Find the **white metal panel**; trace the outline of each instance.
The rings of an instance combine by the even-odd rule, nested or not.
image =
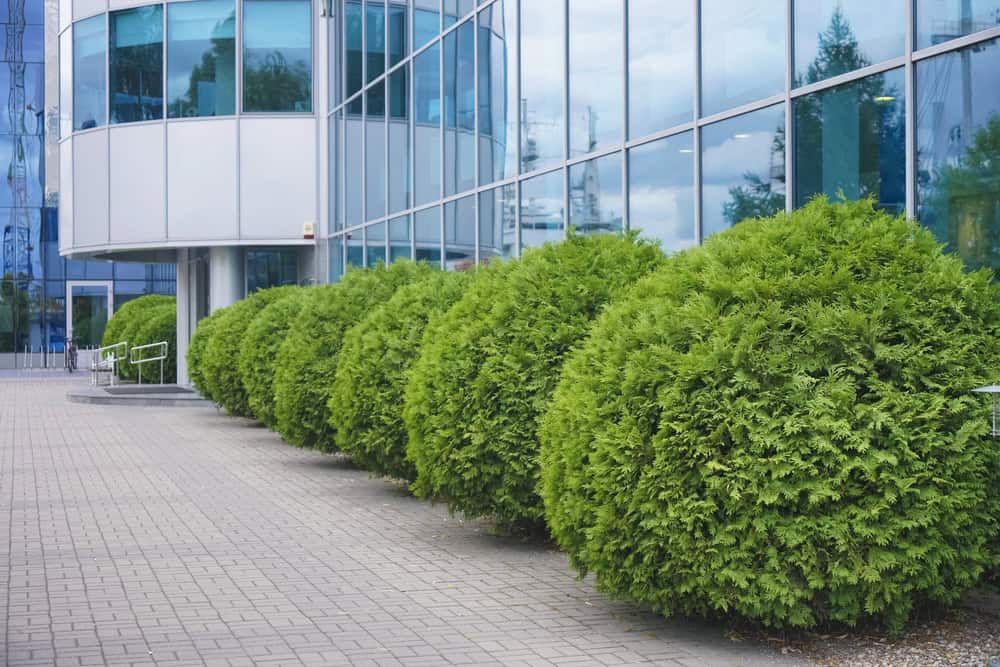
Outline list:
[[[149,0],[109,0],[110,8],[113,10],[121,8],[133,7],[143,5],[147,5],[151,4]]]
[[[74,193],[73,182],[73,139],[68,139],[59,145],[60,156],[59,163],[60,178],[59,207],[59,245],[61,250],[70,248],[73,244],[73,225],[74,221],[73,210]]]
[[[108,136],[105,129],[78,135],[73,138],[73,211],[74,247],[81,247],[108,243]]]
[[[168,233],[171,240],[203,240],[236,239],[239,234],[237,184],[238,165],[237,120],[227,119],[168,123],[167,132]]]
[[[265,118],[241,120],[240,141],[241,238],[292,239],[302,237],[303,222],[317,223],[317,123],[313,117],[305,118]]]
[[[73,16],[74,20],[78,20],[82,18],[87,17],[106,11],[107,7],[107,0],[73,0]]]
[[[154,124],[111,126],[110,134],[110,243],[129,243],[157,241],[165,239],[164,126],[158,123]]]
[[[69,26],[72,20],[72,0],[59,0],[59,19],[58,28],[60,32]]]

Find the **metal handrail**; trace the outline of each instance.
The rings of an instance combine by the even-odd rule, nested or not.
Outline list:
[[[142,365],[158,361],[160,362],[160,384],[164,384],[164,362],[168,357],[169,346],[167,341],[164,341],[156,343],[130,348],[130,355],[129,360],[131,364],[138,367],[138,383],[142,385]],[[151,349],[159,349],[159,355],[154,357],[142,358],[141,353]],[[138,351],[140,354],[138,359],[136,355]]]
[[[113,387],[118,378],[119,364],[128,357],[129,346],[127,342],[120,342],[111,345],[99,348],[93,352],[91,364],[92,384],[99,384],[99,374],[102,369],[109,369],[111,373],[110,379],[110,383]],[[118,354],[119,349],[122,353]]]

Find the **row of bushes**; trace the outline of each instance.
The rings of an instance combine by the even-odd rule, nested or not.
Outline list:
[[[595,572],[600,589],[668,613],[735,614],[778,627],[877,619],[898,630],[920,605],[953,602],[993,564],[998,511],[994,493],[999,462],[981,404],[968,391],[989,381],[1000,364],[1000,293],[986,272],[969,273],[919,226],[876,210],[870,202],[831,204],[820,198],[798,212],[743,223],[694,249],[666,258],[656,246],[629,236],[573,237],[464,275],[408,262],[349,272],[338,286],[268,289],[202,321],[189,348],[189,368],[196,387],[235,415],[255,416],[295,445],[345,453],[373,473],[409,480],[415,493],[470,516],[492,516],[502,530],[548,528],[581,573]]]
[[[108,346],[126,341],[131,348],[166,341],[168,345],[168,356],[163,365],[165,383],[176,383],[176,298],[172,296],[158,295],[147,295],[130,300],[122,305],[108,322],[102,340],[102,346]],[[122,379],[135,381],[138,377],[138,366],[134,366],[126,361],[119,365],[119,374]],[[145,374],[144,382],[159,378],[159,366],[157,362],[155,371],[148,365],[143,370]]]

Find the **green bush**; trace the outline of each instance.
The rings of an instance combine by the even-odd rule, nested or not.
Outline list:
[[[192,385],[204,398],[215,401],[204,373],[203,362],[206,348],[213,335],[216,323],[226,308],[218,310],[199,321],[189,343],[187,354],[188,377]]]
[[[602,316],[583,347],[569,359],[542,428],[542,489],[549,528],[581,573],[594,572],[601,590],[650,605],[664,614],[736,614],[778,627],[878,619],[897,632],[917,606],[955,601],[992,560],[987,544],[996,531],[997,446],[988,436],[988,405],[969,391],[994,379],[1000,363],[1000,292],[986,272],[966,273],[959,259],[943,254],[931,234],[914,223],[876,211],[870,202],[833,205],[820,198],[796,213],[746,222],[673,259]]]
[[[429,320],[446,310],[461,296],[473,274],[435,271],[402,288],[390,299],[376,308],[345,335],[329,402],[330,421],[342,450],[351,456],[356,464],[376,474],[412,481],[416,477],[413,466],[406,458],[407,433],[403,420],[403,396],[409,369],[418,356],[423,333]]]
[[[126,341],[131,348],[155,342],[167,340],[171,347],[171,351],[176,359],[176,314],[176,297],[161,295],[146,295],[131,300],[122,305],[108,322],[102,340],[102,346],[108,346]],[[119,365],[119,375],[123,380],[137,380],[137,367],[131,366],[127,360]],[[152,340],[147,337],[166,333],[166,326],[162,321],[162,313],[173,312],[169,337],[162,337]],[[163,327],[158,330],[147,326],[149,319],[157,315]],[[176,362],[170,375],[176,382]],[[159,365],[157,364],[156,379],[159,380]]]
[[[176,383],[177,358],[176,337],[177,328],[176,313],[176,305],[168,304],[147,311],[144,320],[132,336],[135,347],[167,341],[167,358],[163,362],[163,382],[170,384]],[[152,362],[142,365],[142,377],[143,383],[159,382],[160,378],[160,362]],[[132,365],[130,371],[130,376],[138,377],[139,366]],[[158,356],[158,350],[153,349],[145,352],[146,357]]]
[[[409,434],[408,454],[418,470],[413,490],[420,496],[440,497],[448,502],[450,509],[471,516],[494,516],[500,529],[533,528],[542,520],[542,504],[535,488],[539,479],[537,425],[557,382],[565,354],[583,338],[601,307],[663,262],[663,254],[654,244],[613,236],[572,236],[569,240],[527,252],[521,261],[490,267],[426,335],[420,358],[412,368],[406,395],[405,419]]]
[[[250,410],[254,417],[272,429],[275,424],[273,380],[275,373],[275,362],[279,348],[294,320],[298,315],[304,302],[313,293],[314,289],[308,288],[290,292],[262,309],[251,322],[242,340],[239,357],[239,369]]]
[[[305,303],[278,352],[274,385],[277,430],[290,444],[330,451],[337,449],[337,440],[329,425],[328,402],[344,334],[374,307],[390,298],[398,288],[432,269],[426,265],[407,262],[395,262],[391,268],[356,269],[348,272],[339,284],[318,287],[316,294]]]
[[[211,334],[200,360],[202,367],[201,372],[212,399],[226,410],[231,416],[252,417],[240,370],[240,355],[242,339],[254,317],[271,303],[282,298],[292,291],[303,289],[296,286],[286,286],[257,291],[220,312],[213,325]]]

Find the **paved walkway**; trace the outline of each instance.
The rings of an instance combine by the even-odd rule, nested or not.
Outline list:
[[[154,664],[159,665],[451,665],[646,664],[669,665],[792,665],[792,660],[757,647],[724,639],[721,628],[658,618],[595,593],[589,583],[576,581],[562,553],[488,535],[481,526],[450,518],[443,509],[412,499],[396,484],[370,479],[341,460],[291,448],[262,428],[203,409],[125,408],[69,404],[64,398],[69,382],[7,379],[0,383],[0,606],[6,610],[0,638],[8,665]]]

